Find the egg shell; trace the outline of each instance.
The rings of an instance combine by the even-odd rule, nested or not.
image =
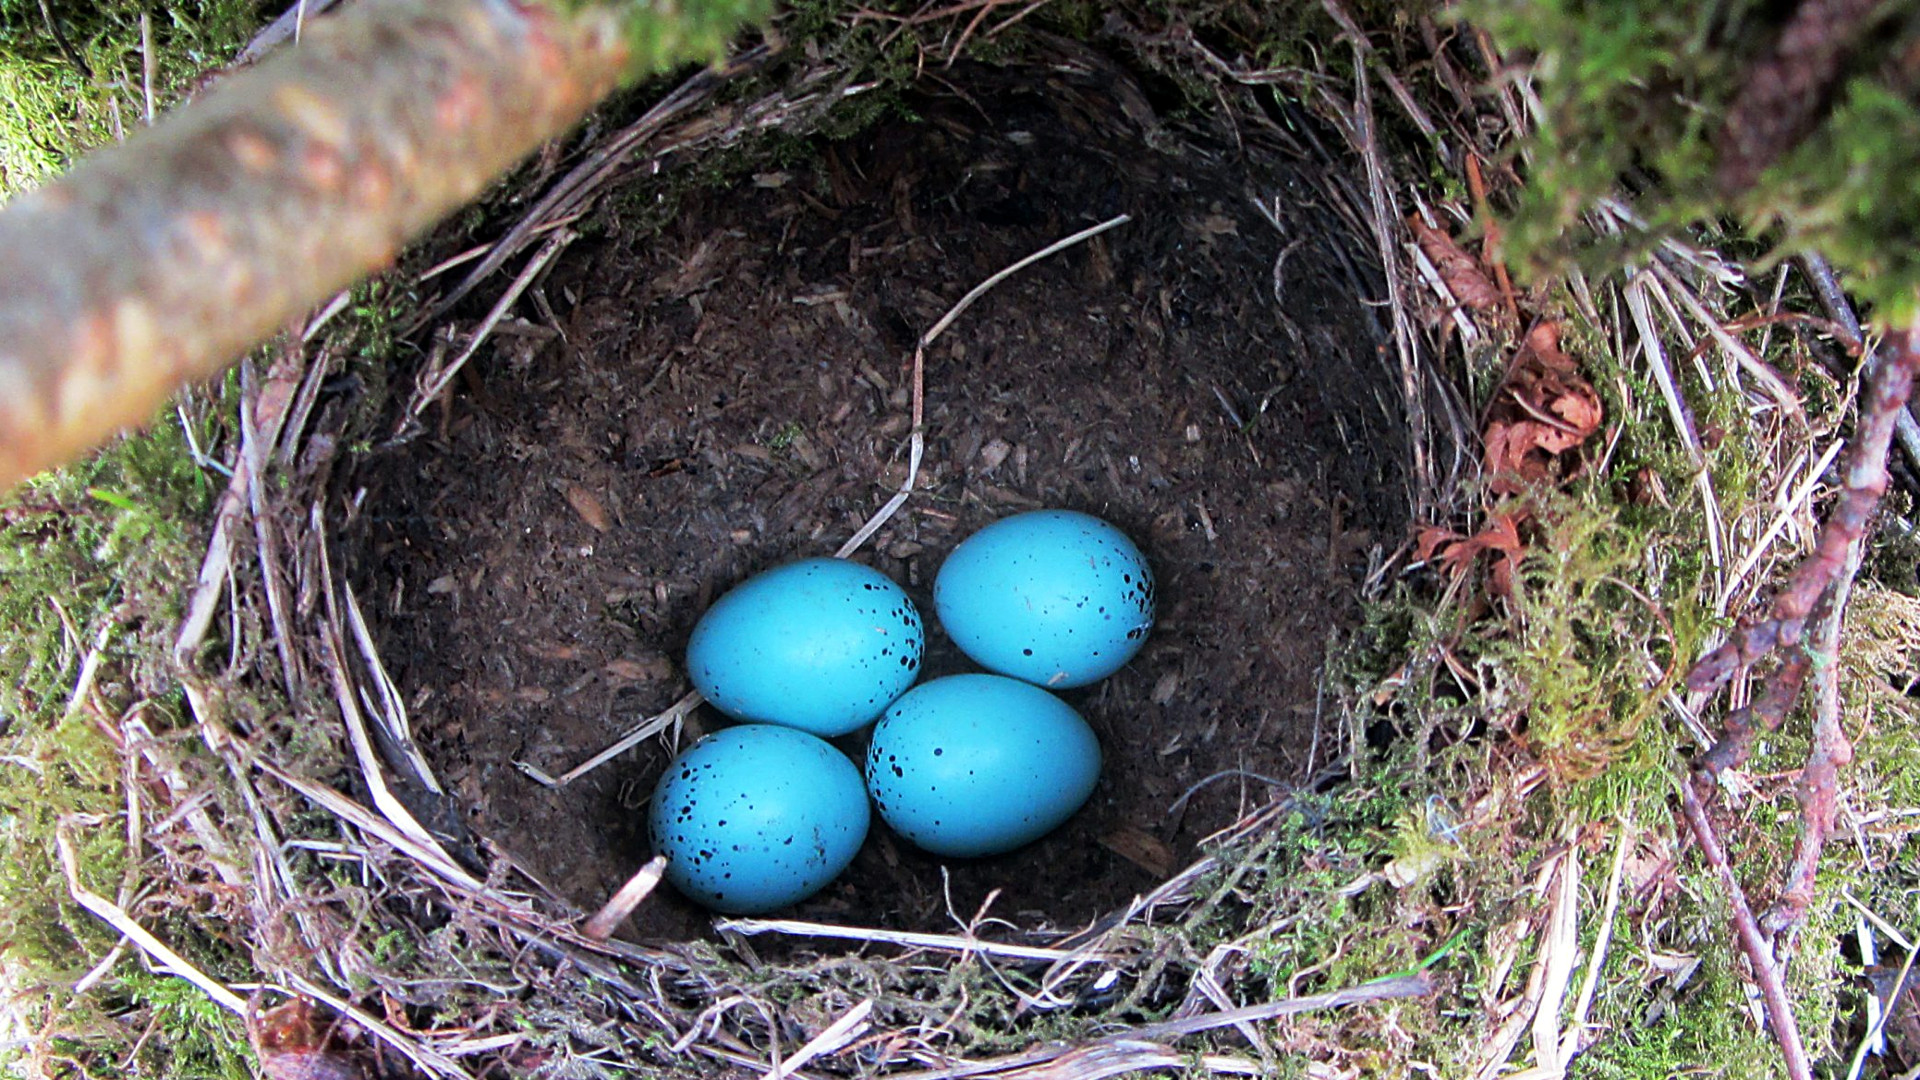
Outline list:
[[[672,761],[656,788],[650,805],[649,826],[654,852],[669,856],[665,877],[684,895],[709,908],[729,914],[757,914],[798,902],[825,887],[850,863],[868,833],[870,810],[860,771],[843,753],[817,737],[795,729],[773,725],[741,725],[710,735]]]
[[[1028,683],[996,675],[970,674],[937,678],[905,693],[887,712],[873,730],[865,765],[867,786],[883,819],[899,834],[930,853],[954,857],[979,857],[1011,851],[1040,837],[1066,821],[1091,795],[1103,760],[1097,738],[1084,719],[1060,698]]]
[[[970,657],[987,669],[1051,688],[1079,687],[1109,676],[1133,657],[1144,644],[1154,619],[1154,585],[1151,569],[1141,552],[1123,532],[1097,517],[1073,511],[1043,510],[1014,515],[984,527],[957,546],[942,565],[934,586],[935,614],[953,641]]]
[[[719,598],[699,620],[688,645],[687,666],[695,687],[719,710],[741,721],[782,724],[825,737],[844,735],[871,722],[918,677],[924,643],[924,625],[912,601],[898,585],[874,569],[840,559],[814,558],[782,565],[754,575]]]

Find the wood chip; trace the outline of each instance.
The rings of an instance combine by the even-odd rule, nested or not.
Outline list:
[[[606,532],[610,527],[610,521],[604,505],[598,497],[576,482],[568,481],[562,486],[563,493],[568,503],[583,522],[598,532]]]
[[[619,658],[608,662],[603,670],[614,679],[627,682],[642,682],[662,680],[673,675],[673,665],[665,656],[657,655],[637,658]]]
[[[1124,826],[1099,838],[1099,843],[1108,850],[1145,870],[1159,879],[1164,879],[1172,873],[1175,861],[1174,852],[1166,843],[1135,826]]]

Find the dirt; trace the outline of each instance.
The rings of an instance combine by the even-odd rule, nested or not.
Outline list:
[[[559,791],[529,781],[515,762],[560,774],[685,692],[680,657],[695,620],[714,597],[753,572],[795,557],[832,553],[903,478],[913,342],[975,284],[1048,243],[1124,211],[1132,221],[1011,277],[969,310],[926,354],[926,464],[917,494],[857,557],[900,581],[924,608],[942,555],[979,526],[1029,507],[1077,508],[1113,521],[1139,542],[1159,574],[1160,622],[1143,652],[1114,678],[1067,696],[1099,733],[1107,767],[1091,802],[1057,833],[1007,857],[947,864],[915,851],[879,824],[850,871],[792,915],[897,928],[951,929],[998,891],[992,914],[1031,925],[1075,926],[1124,904],[1194,857],[1198,844],[1334,753],[1336,734],[1316,706],[1321,667],[1371,554],[1404,534],[1401,430],[1360,257],[1333,223],[1307,162],[1258,130],[1208,137],[1160,125],[1137,89],[1112,75],[985,69],[956,71],[894,119],[797,164],[690,197],[658,235],[607,234],[575,245],[539,289],[553,320],[525,301],[424,436],[361,467],[368,527],[355,571],[431,762],[468,812],[471,828],[578,907],[593,910],[648,856],[643,807],[671,749],[651,741]],[[662,890],[626,931],[644,941],[706,933],[708,915]],[[934,628],[926,674],[965,669]],[[725,721],[702,711],[681,740]]]

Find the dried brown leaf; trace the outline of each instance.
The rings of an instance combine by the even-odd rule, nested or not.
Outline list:
[[[1164,879],[1173,872],[1175,860],[1174,852],[1166,843],[1137,827],[1128,825],[1100,837],[1099,842],[1103,847],[1140,867],[1156,877]]]
[[[1477,311],[1493,307],[1499,302],[1499,291],[1475,257],[1468,253],[1447,233],[1427,223],[1417,214],[1409,217],[1409,224],[1421,249],[1433,263],[1441,278],[1461,306]]]
[[[1560,324],[1546,320],[1529,331],[1517,354],[1508,378],[1489,413],[1483,437],[1485,468],[1495,494],[1513,494],[1532,484],[1557,483],[1578,471],[1577,450],[1599,430],[1604,420],[1604,408],[1593,386],[1578,372],[1577,363],[1560,348]]]

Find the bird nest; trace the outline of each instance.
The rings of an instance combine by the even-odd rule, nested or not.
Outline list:
[[[177,651],[199,657],[216,621],[230,628],[230,654],[197,662],[188,697],[236,787],[220,814],[186,813],[256,964],[296,1001],[257,1018],[255,1038],[274,1075],[616,1075],[635,1068],[685,1075],[1097,1076],[1172,1066],[1258,1074],[1279,1052],[1254,1021],[1429,991],[1424,975],[1342,987],[1302,967],[1273,982],[1281,931],[1371,868],[1310,841],[1347,798],[1345,762],[1366,740],[1338,664],[1370,595],[1409,559],[1409,525],[1451,504],[1466,470],[1458,394],[1432,363],[1453,324],[1416,319],[1411,297],[1448,288],[1407,231],[1410,204],[1372,98],[1406,88],[1358,59],[1337,71],[1265,67],[1181,28],[1115,19],[1079,40],[1043,31],[987,4],[919,19],[855,19],[796,48],[769,41],[720,68],[613,105],[410,254],[401,270],[338,300],[248,374],[242,454]],[[1058,832],[1010,856],[958,862],[929,857],[880,829],[838,883],[776,919],[719,920],[660,888],[644,835],[644,802],[671,753],[716,722],[689,693],[680,658],[693,623],[712,597],[753,571],[796,556],[838,554],[876,566],[923,599],[944,553],[986,521],[1040,505],[1096,512],[1137,538],[1160,576],[1161,624],[1133,665],[1073,699],[1099,733],[1108,764],[1092,802]],[[1239,1049],[1195,1056],[1182,1038],[1238,1029]],[[935,637],[929,672],[959,669],[958,653]],[[1417,131],[1418,107],[1384,126]]]

